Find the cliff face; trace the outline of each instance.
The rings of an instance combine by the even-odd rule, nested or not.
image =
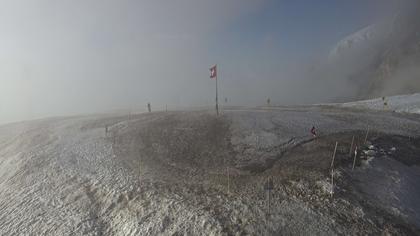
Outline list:
[[[354,98],[368,98],[406,93],[420,92],[420,17],[417,16],[420,11],[420,3],[413,3],[408,7],[401,9],[395,17],[376,24],[371,25],[345,38],[338,43],[331,52],[328,59],[329,69],[334,70],[340,70],[336,74],[343,80],[349,83],[354,84],[355,88],[351,96]]]

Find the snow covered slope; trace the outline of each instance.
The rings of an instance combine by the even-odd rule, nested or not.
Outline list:
[[[378,98],[369,100],[353,102],[345,103],[339,106],[346,107],[350,107],[366,109],[379,110],[389,110],[397,112],[401,112],[412,113],[420,114],[420,93],[415,93],[417,94],[403,95],[393,96],[389,97],[385,97],[385,100]],[[388,104],[384,105],[385,101]]]
[[[347,36],[338,42],[335,46],[330,52],[329,56],[329,60],[332,61],[342,60],[344,56],[345,57],[356,56],[361,56],[367,54],[366,50],[369,50],[369,53],[373,53],[377,54],[379,48],[376,46],[381,39],[382,41],[385,35],[380,29],[378,25],[370,25],[354,33]],[[371,51],[375,49],[377,51]]]
[[[280,235],[377,235],[383,233],[394,235],[419,232],[415,227],[420,209],[417,192],[409,192],[420,180],[414,175],[394,180],[393,186],[403,186],[396,197],[409,196],[411,200],[403,205],[394,199],[391,206],[384,199],[379,205],[373,203],[353,185],[347,188],[343,181],[348,168],[348,149],[352,135],[358,137],[355,142],[361,141],[368,124],[371,130],[370,137],[388,135],[401,137],[405,145],[407,136],[415,143],[420,132],[420,119],[407,114],[370,112],[326,106],[259,108],[225,110],[222,117],[216,117],[212,111],[160,112],[126,116],[111,115],[58,118],[25,122],[0,126],[0,235]],[[337,152],[336,196],[332,199],[328,191],[332,150],[336,141],[341,142]],[[275,179],[269,212],[263,187],[268,175]],[[309,131],[314,124],[318,129],[320,138],[314,139]],[[374,184],[377,178],[383,182],[388,180],[378,175],[368,179]],[[414,165],[405,167],[414,173],[419,166]],[[404,148],[397,146],[397,151]]]

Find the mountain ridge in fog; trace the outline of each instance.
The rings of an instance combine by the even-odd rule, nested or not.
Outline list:
[[[329,54],[327,63],[323,70],[333,76],[345,83],[353,86],[348,93],[344,95],[347,99],[352,100],[418,92],[420,91],[420,70],[418,66],[420,63],[420,19],[416,16],[420,9],[420,3],[414,3],[400,10],[394,17],[372,24],[344,38],[335,45]]]

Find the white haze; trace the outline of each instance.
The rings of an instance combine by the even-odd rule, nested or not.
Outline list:
[[[264,54],[277,47],[268,34],[266,42],[251,55],[246,52],[231,52],[230,57],[220,58],[217,52],[210,51],[215,36],[238,20],[263,8],[263,0],[216,0],[208,1],[200,0],[162,1],[158,0],[136,1],[86,0],[70,1],[37,0],[33,1],[14,0],[1,2],[0,12],[0,123],[52,116],[102,112],[118,110],[143,110],[147,102],[151,102],[153,109],[163,109],[167,104],[169,109],[190,106],[212,106],[214,102],[214,82],[208,78],[208,67],[214,63],[219,63],[221,101],[227,96],[231,105],[255,105],[263,103],[267,97],[280,104],[320,102],[338,94],[328,94],[332,86],[324,86],[309,76],[312,67],[275,60]],[[343,83],[337,82],[333,87],[342,89]]]
[[[313,86],[317,87],[322,86],[327,91],[333,101],[346,101],[364,98],[370,98],[400,94],[419,92],[420,88],[420,71],[418,67],[420,60],[420,31],[420,21],[417,14],[420,9],[420,0],[403,0],[390,2],[391,9],[379,17],[375,22],[349,36],[350,40],[345,40],[342,48],[334,47],[326,60],[319,59],[312,70],[302,76],[308,78],[312,77],[315,82]]]
[[[108,111],[116,109],[142,109],[149,100],[155,106],[203,105],[209,104],[214,100],[213,90],[207,89],[214,84],[208,77],[208,66],[215,62],[217,58],[209,58],[207,48],[208,38],[225,24],[250,11],[258,9],[260,2],[250,0],[222,1],[110,1],[106,0],[72,1],[3,1],[0,11],[0,123],[11,121],[49,116]]]

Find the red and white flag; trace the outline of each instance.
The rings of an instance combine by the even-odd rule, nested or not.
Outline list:
[[[210,68],[210,78],[217,78],[217,65],[214,65],[214,66]]]

